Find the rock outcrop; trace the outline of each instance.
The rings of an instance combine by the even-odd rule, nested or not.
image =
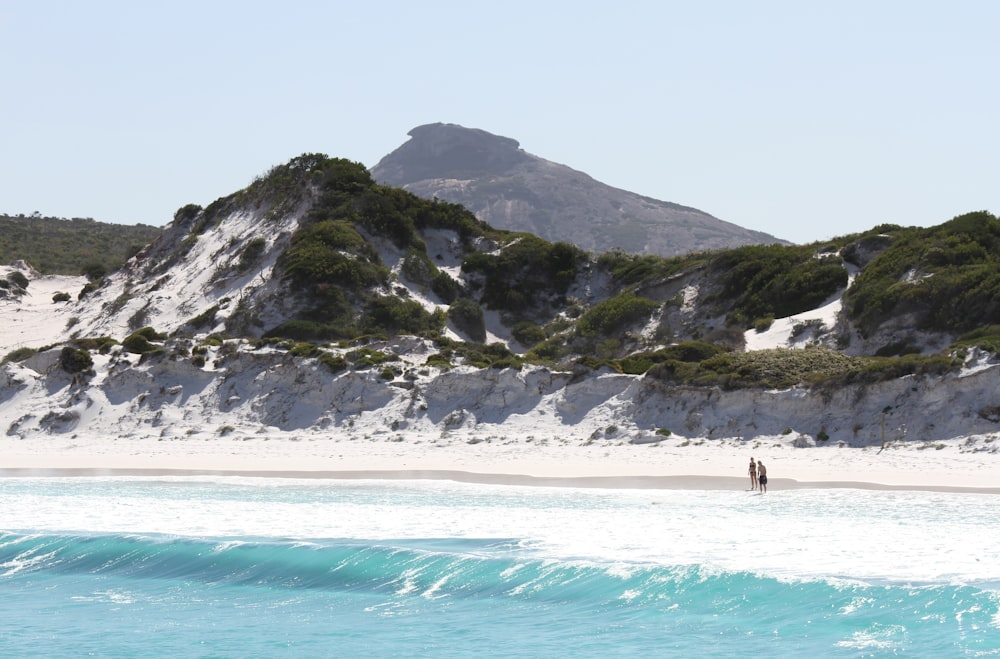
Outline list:
[[[406,189],[419,196],[462,204],[484,221],[498,228],[529,232],[551,241],[570,242],[586,250],[601,252],[617,248],[632,253],[647,253],[667,256],[753,244],[770,244],[784,242],[773,236],[723,221],[695,208],[649,198],[604,184],[583,173],[525,152],[516,140],[461,126],[440,123],[420,126],[410,131],[410,140],[388,155],[371,170],[377,181]]]

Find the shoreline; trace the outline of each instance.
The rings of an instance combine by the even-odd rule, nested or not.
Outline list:
[[[1000,450],[970,450],[970,443],[960,439],[947,443],[898,443],[885,448],[828,446],[800,448],[776,438],[703,440],[669,439],[653,443],[640,443],[577,440],[555,434],[526,438],[510,435],[481,436],[473,433],[388,435],[304,435],[279,432],[228,437],[206,434],[166,439],[148,436],[108,437],[80,435],[30,439],[0,438],[0,478],[27,477],[234,477],[300,479],[439,480],[484,484],[625,489],[665,489],[750,491],[747,467],[750,457],[763,461],[768,468],[769,491],[812,489],[850,489],[1000,494]]]
[[[746,478],[727,476],[698,475],[648,476],[535,476],[520,474],[433,470],[269,470],[95,467],[0,467],[0,478],[85,478],[118,477],[158,478],[163,477],[220,477],[303,480],[429,480],[450,481],[469,484],[609,489],[715,490],[751,491],[746,486]],[[911,491],[1000,495],[1000,487],[961,486],[908,484],[891,484],[861,481],[800,481],[788,478],[769,479],[769,492],[809,489],[852,489],[882,491]]]

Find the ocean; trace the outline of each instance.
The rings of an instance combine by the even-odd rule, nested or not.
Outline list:
[[[394,657],[824,656],[1000,656],[1000,498],[989,495],[843,489],[772,491],[765,495],[742,490],[636,490],[504,486],[435,481],[264,479],[233,477],[0,478],[0,656],[243,657],[255,656]]]

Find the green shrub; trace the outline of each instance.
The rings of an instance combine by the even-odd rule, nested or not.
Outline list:
[[[137,355],[143,355],[154,350],[159,347],[149,342],[147,338],[139,334],[129,334],[122,343],[122,347],[127,351]]]
[[[258,263],[265,252],[267,241],[262,237],[255,237],[246,243],[241,251],[237,269],[240,272],[245,272],[251,269]]]
[[[637,375],[641,375],[647,372],[656,362],[651,359],[647,356],[639,355],[631,355],[617,360],[618,367],[622,373]]]
[[[461,284],[445,271],[438,270],[431,280],[431,290],[440,298],[443,303],[448,304],[452,303],[462,292],[462,288]]]
[[[107,275],[108,269],[103,263],[95,262],[85,264],[80,273],[87,277],[89,281],[93,282],[98,281]]]
[[[52,296],[53,303],[58,303],[70,301],[71,297],[69,293],[63,292],[57,292]]]
[[[346,358],[356,369],[362,369],[380,365],[392,361],[398,361],[398,357],[377,350],[373,350],[369,348],[360,348],[347,353]]]
[[[319,361],[333,373],[339,373],[347,368],[347,362],[342,356],[323,351],[318,357]]]
[[[467,298],[459,298],[450,305],[447,314],[448,318],[458,330],[474,342],[481,343],[486,340],[486,331],[483,312],[479,304]]]
[[[583,256],[580,250],[566,243],[551,243],[530,234],[512,234],[496,254],[475,251],[465,257],[462,266],[463,272],[483,274],[484,280],[482,301],[487,307],[517,312],[521,312],[541,302],[543,295],[563,296],[575,277],[579,263]]]
[[[27,277],[22,272],[15,270],[8,274],[7,279],[9,281],[22,289],[27,289],[30,283]]]
[[[988,325],[990,326],[981,327],[960,336],[956,343],[956,347],[970,347],[975,346],[995,354],[1000,353],[1000,325]]]
[[[290,247],[279,257],[279,263],[284,269],[284,275],[300,285],[327,284],[342,286],[355,291],[384,284],[388,281],[389,272],[381,263],[376,251],[355,229],[347,220],[326,220],[302,228],[293,236]]]
[[[175,211],[174,217],[174,221],[180,224],[184,224],[192,222],[199,214],[203,210],[201,206],[196,204],[188,204]]]
[[[489,363],[489,368],[498,370],[505,369],[509,369],[520,370],[523,365],[523,361],[515,356],[496,359]]]
[[[60,365],[62,369],[69,373],[74,374],[89,370],[93,367],[93,360],[89,352],[86,350],[69,346],[65,346],[60,353]]]
[[[216,315],[219,309],[219,305],[214,305],[203,312],[187,321],[187,324],[196,329],[202,328],[214,324]]]
[[[425,286],[430,285],[439,272],[437,268],[430,259],[425,252],[419,250],[410,246],[402,262],[400,270],[402,275],[414,283]]]
[[[161,347],[153,344],[152,341],[163,341],[166,337],[158,333],[151,327],[144,327],[132,333],[122,341],[122,345],[125,350],[131,353],[145,355],[162,349]]]
[[[283,338],[298,341],[322,341],[335,339],[350,338],[357,336],[358,330],[352,325],[343,326],[332,323],[327,323],[299,319],[287,321],[263,334],[265,339]]]
[[[300,341],[288,349],[288,353],[294,357],[316,357],[321,353],[318,345],[304,341]]]
[[[391,240],[398,248],[419,247],[421,251],[425,251],[425,247],[417,232],[414,217],[415,211],[424,203],[402,189],[383,186],[374,186],[355,198],[353,206],[357,222],[373,234],[383,236]]]
[[[514,339],[523,346],[529,347],[534,346],[546,339],[545,331],[535,323],[530,321],[521,321],[512,326],[511,333]]]
[[[630,374],[641,374],[646,373],[655,365],[667,362],[679,362],[698,363],[715,356],[727,352],[723,347],[703,341],[686,341],[652,352],[645,352],[635,353],[617,361],[622,372]]]
[[[647,318],[658,308],[659,304],[651,300],[637,296],[630,292],[625,292],[616,297],[600,302],[585,313],[576,323],[576,334],[582,337],[590,337],[607,336],[619,331],[626,326]]]
[[[113,346],[118,345],[118,341],[110,337],[104,336],[99,337],[89,338],[86,337],[75,339],[71,342],[75,347],[89,351],[97,351],[101,354],[107,354]]]
[[[78,300],[81,300],[87,295],[100,287],[99,283],[94,281],[90,281],[82,287],[80,292],[78,295]]]
[[[564,338],[559,337],[552,337],[536,345],[526,353],[526,357],[532,360],[547,363],[552,363],[556,362],[570,354],[570,349],[566,346]]]
[[[373,298],[367,306],[361,322],[363,333],[393,335],[400,333],[408,333],[417,335],[438,333],[443,326],[444,314],[430,313],[416,300],[405,300],[392,296]]]
[[[694,340],[682,342],[662,349],[656,353],[662,355],[666,359],[673,359],[685,362],[700,362],[727,352],[724,348],[714,344],[703,341]]]
[[[435,353],[427,357],[425,361],[425,365],[441,368],[447,370],[453,368],[453,365],[449,356],[442,353]]]
[[[697,378],[705,374],[705,370],[699,368],[699,365],[690,363],[673,360],[669,360],[654,364],[645,371],[646,377],[665,382],[680,384],[693,384]]]
[[[767,316],[769,317],[759,318],[754,321],[753,326],[754,330],[759,333],[767,331],[773,324],[774,320],[775,320],[773,316]]]
[[[29,347],[22,347],[10,351],[3,359],[3,363],[12,362],[21,362],[36,354],[39,350]]]

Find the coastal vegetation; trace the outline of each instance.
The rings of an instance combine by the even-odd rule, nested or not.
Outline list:
[[[726,389],[753,388],[783,389],[799,385],[815,387],[833,387],[851,384],[868,384],[911,375],[939,375],[960,368],[962,360],[944,355],[908,355],[896,357],[861,356],[851,357],[827,348],[809,348],[804,350],[774,349],[745,352],[719,352],[700,360],[663,359],[656,362],[646,372],[647,376],[665,383],[694,386],[716,386]]]
[[[591,255],[566,242],[550,242],[531,234],[494,229],[458,205],[421,199],[403,190],[376,184],[363,164],[307,153],[273,169],[245,189],[206,206],[186,205],[174,215],[178,238],[144,265],[154,284],[127,286],[102,304],[108,314],[124,308],[142,288],[149,295],[169,279],[168,270],[235,213],[257,212],[264,219],[253,233],[218,241],[230,261],[218,265],[219,278],[244,278],[262,262],[272,263],[282,314],[257,314],[253,296],[240,296],[238,306],[247,322],[237,323],[227,309],[228,299],[187,307],[193,315],[170,337],[149,328],[145,311],[133,312],[129,326],[137,331],[122,339],[123,350],[151,358],[185,357],[203,366],[210,347],[231,352],[242,341],[284,347],[295,357],[320,359],[331,371],[377,367],[385,380],[399,376],[400,369],[367,345],[405,335],[419,337],[436,350],[424,358],[424,367],[519,368],[526,363],[579,372],[602,369],[648,377],[670,385],[731,388],[823,387],[949,372],[962,366],[962,359],[975,349],[996,353],[1000,342],[1000,220],[986,212],[970,213],[929,229],[888,225],[810,245],[757,245],[668,257],[629,254],[619,250]],[[811,311],[842,294],[845,304],[836,329],[806,317],[791,329],[801,348],[743,351],[746,332],[766,332],[779,319]],[[103,289],[120,260],[90,261],[96,238],[88,238],[70,270],[90,278],[80,297]],[[879,332],[903,321],[913,330],[936,333],[945,350],[927,349],[913,332]],[[103,236],[106,227],[89,220],[58,221],[63,230],[82,228]],[[12,272],[0,284],[11,295],[31,284],[20,272]],[[65,353],[63,369],[85,372],[86,358],[81,352]],[[223,327],[231,334],[207,337],[196,347],[174,343]],[[845,354],[853,332],[862,338],[869,354]],[[290,212],[297,219],[283,235],[268,228]],[[59,291],[52,302],[71,304],[73,296]],[[6,360],[26,359],[34,352],[15,351]],[[73,351],[97,350],[77,343]]]
[[[864,332],[871,332],[895,317],[911,314],[917,328],[933,331],[969,332],[981,327],[1000,323],[1000,219],[983,211],[963,215],[931,228],[880,227],[860,237],[857,244],[877,236],[882,240],[880,253],[863,268],[845,295],[845,302],[850,316]]]
[[[142,224],[128,225],[106,223],[87,218],[66,219],[42,216],[36,213],[29,215],[0,215],[0,264],[9,264],[22,259],[43,274],[77,275],[100,268],[105,272],[114,271],[160,234],[163,229]]]
[[[728,311],[727,324],[749,329],[760,319],[785,317],[815,308],[825,300],[846,287],[848,276],[841,257],[835,253],[819,253],[811,246],[760,245],[741,247],[720,252],[710,259],[709,266],[718,276],[719,289],[709,301],[717,301]]]

